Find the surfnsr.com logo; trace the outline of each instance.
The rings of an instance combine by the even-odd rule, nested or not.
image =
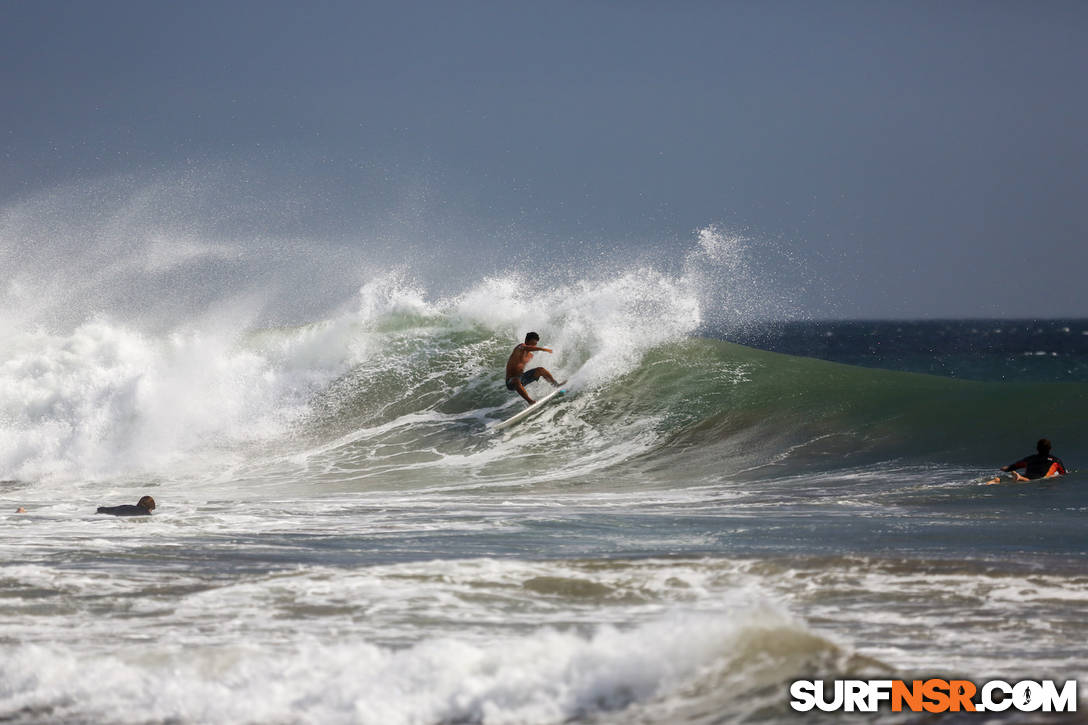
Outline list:
[[[836,680],[828,684],[821,680],[797,680],[790,685],[791,706],[795,711],[808,712],[814,708],[827,712],[875,712],[887,705],[894,712],[906,711],[936,713],[947,712],[1001,712],[1011,708],[1023,712],[1077,712],[1077,680],[1070,680],[1059,686],[1054,680],[1007,682],[995,679],[978,686],[967,680],[928,679],[924,680]]]

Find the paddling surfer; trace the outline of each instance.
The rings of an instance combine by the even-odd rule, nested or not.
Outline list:
[[[139,499],[136,505],[124,505],[109,507],[98,507],[96,514],[107,514],[117,516],[140,516],[151,515],[152,510],[156,508],[156,504],[153,498],[145,495]]]
[[[1018,481],[1032,480],[1067,474],[1066,469],[1061,459],[1051,454],[1051,442],[1044,437],[1037,442],[1037,453],[1023,458],[1015,462],[1002,467],[1001,471],[1012,472]],[[1023,476],[1016,471],[1024,467]]]
[[[542,377],[557,388],[559,384],[544,367],[537,367],[525,370],[526,365],[533,358],[533,353],[539,351],[553,353],[551,349],[537,346],[540,338],[536,332],[530,332],[526,335],[524,343],[518,344],[514,349],[507,362],[505,374],[506,388],[517,393],[531,405],[535,402],[526,391],[524,386]]]

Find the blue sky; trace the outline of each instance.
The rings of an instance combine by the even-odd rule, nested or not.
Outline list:
[[[391,234],[413,252],[432,244],[444,268],[466,274],[536,249],[547,258],[681,252],[710,224],[741,232],[783,285],[798,284],[798,305],[815,315],[843,317],[1088,316],[1085,292],[1088,103],[1082,78],[1088,65],[1088,5],[1081,2],[312,2],[8,2],[1,4],[0,206],[106,178],[163,176],[239,190],[216,212],[218,228],[260,235],[291,235],[390,250]]]

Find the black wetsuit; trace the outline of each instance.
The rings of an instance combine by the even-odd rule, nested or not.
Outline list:
[[[1057,473],[1064,475],[1067,472],[1062,461],[1058,457],[1048,454],[1035,453],[1005,467],[1009,470],[1015,470],[1023,467],[1025,470],[1023,475],[1029,479],[1037,479],[1045,477],[1050,471],[1053,465],[1057,465]]]
[[[112,507],[98,507],[96,513],[101,514],[107,514],[117,516],[134,516],[151,515],[151,511],[142,507],[134,505],[121,505]]]

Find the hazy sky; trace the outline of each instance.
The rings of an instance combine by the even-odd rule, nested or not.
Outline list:
[[[270,214],[268,232],[353,240],[353,230],[382,227],[372,217],[400,220],[402,234],[418,233],[449,257],[494,259],[512,247],[574,259],[581,251],[685,249],[699,229],[715,223],[751,238],[751,252],[782,268],[782,281],[805,280],[797,300],[815,314],[843,317],[1088,316],[1088,2],[0,2],[0,208],[54,189],[119,175],[187,174],[188,184],[215,170],[218,189],[226,177],[247,190],[222,211],[248,207],[238,214],[251,229],[274,198],[293,214]],[[375,243],[360,230],[353,244]]]

